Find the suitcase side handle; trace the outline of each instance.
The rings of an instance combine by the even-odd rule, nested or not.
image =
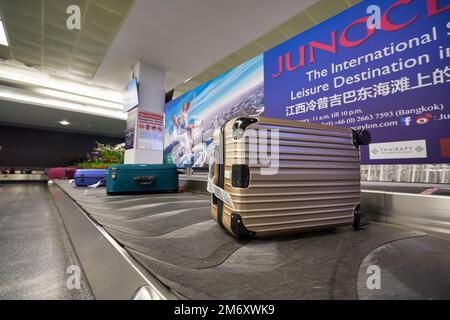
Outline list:
[[[134,180],[136,184],[143,185],[150,185],[154,183],[156,179],[156,177],[154,176],[143,176],[139,177],[134,177]]]

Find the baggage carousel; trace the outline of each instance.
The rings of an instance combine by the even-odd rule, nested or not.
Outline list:
[[[75,188],[67,181],[62,180],[49,188],[75,248],[96,299],[130,299],[135,298],[160,299],[450,299],[450,237],[444,234],[419,231],[413,228],[384,223],[373,222],[357,231],[347,227],[283,237],[266,238],[243,241],[234,238],[212,220],[208,195],[192,192],[147,195],[107,196],[104,188],[90,189]],[[381,289],[368,289],[367,282],[371,265],[377,265],[381,271]]]

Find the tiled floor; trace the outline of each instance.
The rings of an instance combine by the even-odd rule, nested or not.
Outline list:
[[[81,289],[68,289],[67,282],[73,274],[66,273],[67,268],[72,265],[80,265],[51,196],[45,184],[2,184],[0,188],[0,299],[30,299],[34,300],[47,299],[94,299],[83,274],[81,276]]]

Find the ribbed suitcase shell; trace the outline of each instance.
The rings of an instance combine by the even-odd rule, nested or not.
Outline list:
[[[279,129],[279,170],[277,175],[261,175],[260,169],[261,165],[252,165],[249,160],[248,147],[248,139],[242,138],[237,140],[233,139],[233,125],[236,119],[229,121],[224,128],[225,151],[224,158],[224,188],[231,196],[235,208],[233,209],[214,196],[212,198],[212,217],[221,224],[230,232],[237,236],[242,236],[236,228],[236,224],[240,224],[252,236],[272,236],[353,224],[355,211],[360,203],[360,159],[359,150],[354,144],[352,130],[348,128],[277,119],[260,118],[257,122],[248,126],[246,130]],[[245,164],[249,166],[250,175],[248,188],[234,188],[231,182],[233,164]],[[223,204],[222,219],[218,221],[218,208]],[[214,179],[217,184],[219,166],[215,165]]]
[[[107,170],[105,169],[77,169],[74,175],[75,185],[79,187],[85,187],[93,185],[101,181],[100,187],[101,186],[106,186],[106,182]]]

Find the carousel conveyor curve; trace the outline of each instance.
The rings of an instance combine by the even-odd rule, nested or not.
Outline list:
[[[199,299],[326,299],[414,298],[419,297],[429,299],[450,298],[450,279],[447,273],[450,268],[450,240],[396,226],[380,223],[373,223],[355,232],[351,227],[338,228],[334,231],[323,231],[283,237],[258,239],[244,241],[234,238],[213,221],[210,215],[209,196],[203,194],[189,193],[118,196],[107,196],[104,188],[90,190],[75,188],[66,181],[58,181],[57,185],[91,218],[125,249],[135,261],[171,291],[176,298]],[[378,292],[374,294],[360,287],[367,272],[362,266],[375,259],[381,261],[396,282],[392,282],[388,292]],[[427,273],[422,277],[431,278],[417,286],[413,277],[397,278],[396,272],[401,274],[424,269]],[[397,253],[396,259],[409,258],[413,263],[409,266],[393,266],[381,258],[393,252]],[[417,246],[436,262],[435,267],[426,264],[426,259],[411,259]],[[437,282],[436,272],[443,277]],[[426,284],[427,288],[420,289]]]

